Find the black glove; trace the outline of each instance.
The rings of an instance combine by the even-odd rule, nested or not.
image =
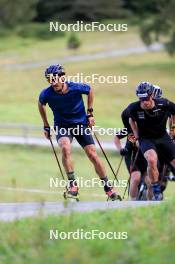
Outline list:
[[[128,149],[126,148],[122,148],[120,151],[120,155],[123,156],[127,155],[128,153]]]
[[[128,149],[126,148],[122,148],[120,151],[120,155],[122,156],[126,156],[127,153],[128,155]]]
[[[45,130],[48,134],[48,137],[52,136],[51,135],[51,131],[50,127],[44,126],[44,132]]]

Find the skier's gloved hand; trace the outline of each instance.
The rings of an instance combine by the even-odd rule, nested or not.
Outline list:
[[[120,155],[123,156],[127,155],[128,154],[128,150],[125,146],[125,148],[122,148],[120,151]]]
[[[50,127],[46,126],[44,126],[44,134],[47,139],[49,139],[51,135],[51,131]]]
[[[135,134],[129,133],[131,134],[128,134],[127,138],[129,139],[127,140],[133,144],[137,143],[136,142],[136,139],[134,135]]]
[[[95,120],[92,114],[88,114],[87,117],[87,119],[89,127],[93,128],[91,127],[95,125]]]

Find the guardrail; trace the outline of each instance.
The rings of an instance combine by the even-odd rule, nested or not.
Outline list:
[[[25,124],[16,124],[9,123],[5,124],[0,124],[0,135],[4,134],[7,135],[16,135],[16,131],[17,133],[17,135],[27,137],[31,134],[36,134],[41,136],[42,134],[42,127],[40,126]]]
[[[42,127],[40,126],[25,124],[15,124],[9,123],[5,124],[0,124],[0,136],[2,140],[4,137],[4,144],[5,142],[5,137],[6,139],[11,137],[12,138],[14,137],[16,140],[13,141],[17,142],[17,139],[21,139],[18,141],[22,141],[25,143],[23,144],[28,144],[29,139],[32,138],[42,138],[43,136],[43,134]]]
[[[46,140],[43,134],[43,130],[42,126],[31,125],[27,124],[15,124],[9,123],[7,124],[0,124],[0,144],[14,144],[27,145],[48,146],[50,145],[48,140]],[[101,137],[100,140],[101,141],[104,148],[109,150],[116,151],[115,145],[114,145],[112,136],[107,138]],[[80,148],[79,144],[74,139],[73,146],[73,147]],[[57,143],[55,139],[53,137],[53,141],[56,146],[58,144]],[[98,144],[96,146],[98,150],[99,149]]]

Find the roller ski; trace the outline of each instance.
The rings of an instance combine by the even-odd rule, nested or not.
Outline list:
[[[71,199],[69,200],[74,200],[78,202],[80,201],[79,198],[79,196],[78,187],[73,185],[74,184],[70,185],[71,186],[67,187],[63,194],[64,199],[66,200]]]
[[[139,201],[147,201],[147,186],[143,181],[139,187],[137,198],[136,200]]]
[[[153,184],[152,183],[153,196],[152,200],[155,201],[162,201],[163,199],[163,193],[161,191],[161,186],[157,183]]]
[[[122,200],[121,196],[116,193],[113,188],[110,188],[110,190],[106,191],[107,199],[107,201],[116,201],[117,200],[122,201]]]

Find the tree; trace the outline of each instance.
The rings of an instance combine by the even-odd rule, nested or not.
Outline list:
[[[0,0],[0,26],[10,28],[16,27],[14,26],[25,23],[31,21],[35,17],[36,13],[36,5],[38,1],[39,0],[26,0],[28,1],[22,0]]]
[[[169,53],[169,54],[173,55],[175,52],[175,16],[174,12],[175,8],[175,1],[173,0],[155,0],[151,1],[147,0],[143,2],[143,1],[139,3],[139,0],[133,0],[137,7],[140,12],[141,13],[137,12],[140,18],[140,24],[141,36],[144,42],[148,45],[156,41],[160,41],[164,43],[166,48]],[[149,7],[149,2],[153,3],[154,1],[154,12],[146,12],[146,10],[144,14],[144,6],[146,2]]]
[[[37,7],[37,12],[38,14],[36,20],[42,22],[50,20],[55,20],[63,22],[67,22],[71,21],[71,22],[79,20],[86,21],[99,21],[106,18],[116,18],[120,17],[124,15],[123,0],[111,0],[108,2],[105,0],[73,0],[75,1],[69,0],[39,0]]]
[[[138,0],[123,0],[124,2],[124,8],[126,8],[133,12],[133,15],[141,15],[139,16],[144,17],[149,14],[155,14],[157,11],[157,0],[146,0],[142,1]]]
[[[78,49],[80,47],[81,43],[80,39],[78,37],[75,33],[71,33],[68,39],[67,45],[69,49]]]

